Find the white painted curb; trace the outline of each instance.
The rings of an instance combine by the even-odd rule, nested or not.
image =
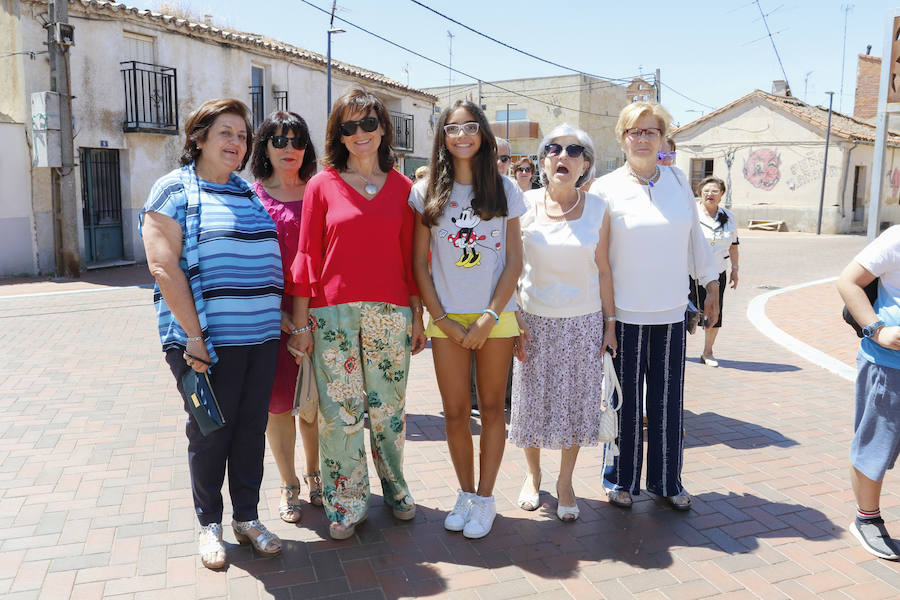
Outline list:
[[[765,313],[765,305],[769,299],[780,294],[807,287],[837,281],[837,276],[790,286],[762,294],[752,299],[748,306],[747,316],[750,321],[761,333],[795,354],[851,382],[855,381],[857,373],[855,369],[819,350],[791,336],[773,324]]]

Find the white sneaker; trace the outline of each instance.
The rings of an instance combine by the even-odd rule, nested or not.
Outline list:
[[[496,515],[495,501],[493,496],[487,497],[476,496],[472,501],[468,519],[463,530],[463,535],[468,538],[475,539],[481,538],[487,535],[490,531]]]
[[[469,518],[473,500],[476,496],[475,493],[458,490],[458,496],[454,507],[447,515],[444,522],[445,530],[457,532],[463,530]]]

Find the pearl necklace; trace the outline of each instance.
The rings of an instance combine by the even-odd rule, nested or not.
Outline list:
[[[363,176],[357,171],[348,165],[347,164],[347,169],[356,175],[366,183],[364,190],[369,196],[373,196],[377,193],[378,189],[376,185],[369,180]]]
[[[577,194],[576,202],[569,208],[563,211],[559,214],[551,214],[547,209],[547,203],[546,201],[549,194],[545,188],[544,201],[544,205],[545,213],[548,217],[555,218],[563,217],[567,215],[573,211],[579,204],[581,200],[582,196],[582,192],[580,190],[576,190]]]
[[[646,178],[637,173],[631,166],[632,165],[626,163],[629,173],[637,179],[644,185],[648,185],[650,188],[654,187],[654,180],[658,180],[660,173],[659,165],[655,165],[655,169],[654,173],[650,178]]]

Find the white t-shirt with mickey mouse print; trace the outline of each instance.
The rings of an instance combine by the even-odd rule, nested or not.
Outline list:
[[[506,232],[508,219],[521,217],[526,211],[522,193],[517,184],[502,177],[507,199],[508,216],[481,220],[471,207],[474,191],[473,186],[454,183],[448,205],[436,224],[431,229],[432,278],[444,311],[459,314],[481,313],[488,306],[505,265],[506,251]],[[410,206],[421,215],[424,211],[427,180],[421,180],[413,186],[409,199]],[[504,308],[503,312],[516,310],[516,300],[512,296]]]

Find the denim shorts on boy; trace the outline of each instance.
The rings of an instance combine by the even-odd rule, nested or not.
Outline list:
[[[856,400],[854,429],[855,434],[851,444],[850,456],[852,465],[865,476],[874,481],[882,481],[887,470],[893,468],[897,457],[900,452],[900,370],[875,364],[860,356],[857,360],[858,372],[856,383]]]

